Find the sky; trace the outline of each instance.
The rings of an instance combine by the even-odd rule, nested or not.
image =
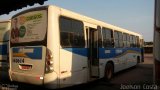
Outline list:
[[[56,6],[64,8],[80,14],[96,19],[113,25],[130,30],[131,31],[139,33],[143,35],[145,41],[153,41],[153,34],[154,16],[154,0],[49,0],[45,2],[44,5],[56,5]],[[20,12],[29,8],[38,7],[42,5],[36,4],[33,6],[28,6],[19,10],[10,12],[10,14],[6,15],[7,14],[3,15],[0,16],[0,20],[5,20],[9,19],[14,15],[19,12]]]

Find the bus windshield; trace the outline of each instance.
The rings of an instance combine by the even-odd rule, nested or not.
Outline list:
[[[26,46],[26,43],[31,44],[31,43],[35,45],[34,41],[35,42],[40,42],[44,41],[45,37],[46,37],[47,21],[47,11],[45,10],[40,10],[36,11],[32,11],[20,14],[21,15],[16,16],[11,19],[12,24],[11,25],[11,44],[14,45],[24,45],[24,42]]]
[[[4,42],[2,41],[8,41],[9,39],[9,34],[10,26],[10,22],[8,21],[4,21],[6,22],[0,22],[0,41]]]

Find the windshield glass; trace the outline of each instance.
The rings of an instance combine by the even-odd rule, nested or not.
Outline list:
[[[32,11],[25,13],[19,15],[13,18],[12,17],[11,23],[12,21],[11,28],[11,43],[13,44],[30,43],[43,41],[45,38],[47,26],[47,10],[41,10],[37,11]]]
[[[9,21],[4,21],[6,22],[0,22],[0,41],[8,41],[9,39],[9,35],[10,25],[11,25]]]

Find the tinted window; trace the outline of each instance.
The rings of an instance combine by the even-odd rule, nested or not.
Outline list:
[[[137,37],[133,36],[133,47],[136,47],[136,38]]]
[[[130,46],[132,47],[136,47],[136,37],[133,35],[131,35],[130,38]]]
[[[119,47],[118,34],[118,32],[114,32],[114,38],[115,42],[114,43],[115,47]]]
[[[123,37],[122,32],[115,31],[114,34],[115,46],[116,47],[123,47]]]
[[[130,47],[130,36],[131,35],[127,34],[127,47]]]
[[[124,47],[127,47],[127,34],[125,33],[123,33],[123,43]]]
[[[103,39],[103,46],[106,47],[113,47],[112,40],[113,40],[112,37],[112,30],[110,29],[104,28],[102,29]]]
[[[137,47],[140,47],[139,38],[137,35],[136,38]]]
[[[60,17],[60,36],[61,46],[64,47],[84,47],[85,45],[84,34],[83,27],[83,23],[80,21],[79,21],[72,19],[64,17]]]
[[[130,35],[130,47],[131,47],[135,46],[133,44],[133,35]]]
[[[123,47],[123,34],[120,32],[118,32],[119,36],[119,47]]]

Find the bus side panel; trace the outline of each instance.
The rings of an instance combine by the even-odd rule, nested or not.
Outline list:
[[[126,65],[121,64],[125,62],[126,62],[125,59],[127,55],[122,55],[123,52],[124,54],[123,49],[119,48],[100,48],[99,54],[100,62],[100,73],[101,71],[100,77],[104,77],[105,67],[108,62],[109,61],[113,62],[114,69],[114,73],[115,72],[122,70],[126,68]]]
[[[87,82],[87,79],[88,75],[87,77],[88,65],[88,58],[86,57],[87,53],[87,49],[85,48],[62,48],[64,49],[60,49],[60,73],[61,71],[60,79],[60,83],[61,87],[72,86],[70,85],[81,84]]]
[[[125,49],[119,48],[109,48],[111,49],[100,48],[99,52],[100,62],[100,76],[101,78],[104,77],[105,66],[108,61],[109,61],[113,62],[114,66],[114,72],[117,72],[125,69],[136,65],[137,63],[137,57],[140,56],[141,58],[141,49],[139,48],[123,48]]]

